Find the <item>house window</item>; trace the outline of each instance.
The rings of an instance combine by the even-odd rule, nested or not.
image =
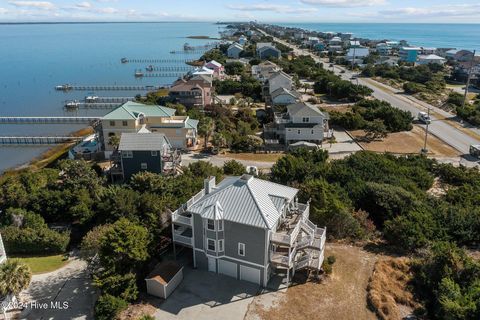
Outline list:
[[[216,251],[216,249],[215,240],[211,239],[207,239],[207,246],[208,250],[212,251]]]
[[[133,152],[131,151],[122,151],[122,157],[125,158],[133,158]]]
[[[215,230],[214,220],[210,219],[208,219],[207,222],[207,229],[210,230]]]
[[[115,121],[110,121],[109,124],[110,122],[110,126],[115,126]]]
[[[314,130],[311,130],[311,134],[314,135]]]
[[[218,250],[219,252],[223,252],[224,250],[224,240],[218,240]]]
[[[238,243],[238,255],[241,256],[245,256],[245,244],[243,243]]]
[[[297,130],[297,134],[301,135],[299,134],[301,134],[301,130]]]
[[[157,155],[157,151],[151,151],[151,155],[152,157],[156,157]]]
[[[309,122],[309,118],[307,117],[303,117],[302,120],[303,123],[308,123]]]
[[[147,163],[141,163],[141,168],[142,170],[146,170],[147,168]]]
[[[128,126],[128,121],[122,121],[122,125],[124,126]]]
[[[217,221],[218,227],[218,231],[223,231],[223,228],[224,224],[223,220],[219,220],[221,221]]]

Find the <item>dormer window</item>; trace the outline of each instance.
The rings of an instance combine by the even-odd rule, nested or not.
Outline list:
[[[309,123],[309,117],[303,117],[302,120],[303,123]]]

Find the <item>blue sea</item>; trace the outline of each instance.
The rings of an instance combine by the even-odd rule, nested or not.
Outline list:
[[[402,24],[394,23],[390,24],[386,23],[278,23],[278,25],[303,28],[307,30],[327,32],[352,32],[354,37],[382,40],[406,40],[412,45],[429,47],[444,48],[452,48],[474,50],[480,51],[480,24]]]
[[[172,83],[176,78],[151,78],[135,79],[134,74],[136,69],[144,69],[150,63],[130,64],[120,64],[120,59],[124,57],[132,59],[190,59],[197,58],[200,54],[171,54],[171,50],[180,50],[185,42],[195,45],[203,45],[211,40],[186,39],[188,36],[199,35],[218,37],[219,26],[211,23],[168,22],[170,23],[120,23],[70,24],[0,24],[0,116],[50,116],[71,115],[62,108],[65,100],[82,99],[87,95],[110,96],[134,96],[137,92],[61,92],[53,90],[55,86],[66,83],[74,85],[163,85]],[[352,32],[355,36],[375,39],[406,40],[415,45],[464,48],[480,50],[480,25],[439,24],[363,24],[303,23],[305,24],[282,24],[320,31]],[[0,125],[0,135],[63,135],[82,127],[58,125]],[[28,147],[0,147],[0,171],[25,163],[42,152],[46,148]],[[103,115],[106,111],[91,110],[76,113],[72,115]],[[165,66],[170,64],[153,64],[157,66]]]
[[[0,116],[33,116],[104,115],[106,110],[92,110],[75,113],[67,113],[63,108],[65,100],[82,99],[87,95],[110,96],[133,96],[139,92],[101,91],[97,92],[73,91],[67,93],[56,91],[54,86],[67,83],[74,85],[170,85],[176,78],[134,78],[135,69],[145,69],[150,63],[122,64],[120,60],[124,57],[132,59],[197,59],[201,54],[172,54],[171,51],[181,50],[186,42],[192,45],[204,45],[213,40],[199,40],[186,38],[197,35],[219,37],[219,26],[212,23],[100,23],[91,24],[0,24]],[[0,125],[0,136],[25,135],[64,135],[81,127],[61,125]],[[0,171],[29,161],[47,148],[40,147],[0,147]],[[183,63],[158,63],[154,66],[187,66]]]

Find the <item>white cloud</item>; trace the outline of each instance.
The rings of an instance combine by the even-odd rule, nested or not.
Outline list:
[[[362,7],[378,5],[382,5],[386,3],[386,0],[301,0],[299,1],[305,4],[322,6],[331,7]]]
[[[231,5],[227,6],[229,9],[241,11],[268,11],[277,13],[298,14],[317,12],[317,8],[308,8],[304,7],[300,8],[293,8],[290,6],[285,5],[269,4],[254,4],[252,5]]]
[[[25,7],[38,9],[49,10],[55,9],[55,5],[53,3],[46,1],[9,1],[8,3],[14,6],[19,7]]]
[[[400,8],[393,10],[385,10],[379,11],[379,14],[389,16],[399,16],[422,17],[467,17],[478,16],[480,19],[480,5],[466,4],[461,4],[457,5],[433,6],[428,8],[414,7],[410,7]]]
[[[76,7],[81,8],[90,8],[92,7],[91,3],[90,3],[86,1],[84,2],[83,2],[76,4]]]
[[[97,13],[104,14],[114,14],[119,12],[119,10],[115,8],[111,7],[107,7],[105,8],[96,8],[91,11],[93,11]]]
[[[4,8],[0,7],[0,14],[7,14],[8,12],[8,10]]]

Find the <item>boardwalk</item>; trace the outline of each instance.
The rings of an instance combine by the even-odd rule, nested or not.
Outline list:
[[[0,117],[0,124],[91,124],[99,121],[102,117]]]
[[[164,88],[165,86],[142,85],[140,86],[115,85],[105,86],[98,85],[98,86],[92,85],[94,86],[81,86],[65,85],[55,86],[55,90],[62,91],[149,91],[158,90]]]
[[[126,58],[122,58],[121,62],[124,63],[191,63],[195,61],[191,59],[156,59],[142,58],[136,59],[138,58],[130,59]]]
[[[21,145],[51,145],[72,142],[80,141],[84,138],[80,137],[72,137],[50,136],[0,136],[0,145],[6,146]]]

